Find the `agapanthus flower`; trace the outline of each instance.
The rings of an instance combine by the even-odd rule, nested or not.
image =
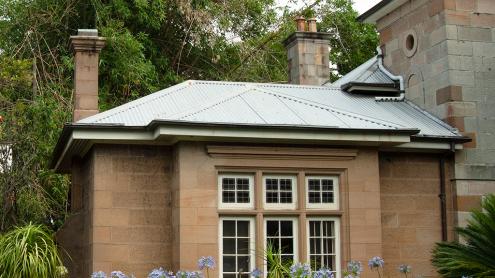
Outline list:
[[[99,272],[93,272],[91,276],[91,278],[107,278],[107,277],[106,273],[102,271],[97,271]]]
[[[191,272],[183,271],[178,271],[176,274],[176,278],[201,278],[203,277],[201,273],[196,271]]]
[[[206,268],[209,269],[213,269],[215,266],[215,261],[213,257],[211,256],[206,257],[202,256],[198,261],[198,266],[200,270],[202,270]]]
[[[126,276],[122,271],[112,271],[110,274],[110,278],[128,278],[127,274]]]
[[[405,264],[401,264],[399,267],[399,272],[402,273],[407,274],[405,273],[410,273],[411,271],[411,266]]]
[[[290,267],[290,273],[291,277],[303,278],[310,277],[311,273],[311,268],[309,264],[305,263],[306,264],[296,263]]]
[[[169,274],[173,275],[173,273],[169,273],[166,271],[161,267],[157,269],[153,269],[148,275],[148,278],[168,278],[171,276],[167,274]]]
[[[253,277],[258,278],[263,276],[263,272],[260,269],[256,268],[252,271],[251,271],[250,275]]]
[[[334,278],[334,274],[332,273],[330,269],[326,268],[322,268],[319,270],[314,272],[313,274],[313,278]]]
[[[347,269],[350,275],[353,276],[360,276],[360,275],[363,271],[362,263],[360,261],[350,260],[347,265]]]
[[[343,277],[346,278],[356,278],[351,274],[347,274]]]
[[[376,256],[369,260],[368,265],[371,269],[376,268],[382,268],[384,264],[384,260],[380,257],[378,256]]]

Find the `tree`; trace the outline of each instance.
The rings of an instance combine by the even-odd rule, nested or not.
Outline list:
[[[433,257],[432,261],[438,272],[445,277],[495,277],[495,195],[492,194],[486,197],[482,203],[482,210],[476,210],[472,211],[466,227],[456,229],[457,232],[465,242],[443,242],[437,243],[433,253]]]
[[[12,226],[30,222],[43,223],[55,230],[62,224],[67,213],[68,176],[55,174],[48,167],[51,153],[64,123],[71,121],[73,60],[68,37],[77,33],[78,28],[97,28],[107,39],[107,45],[101,53],[100,69],[99,108],[103,111],[188,79],[201,79],[258,82],[284,82],[287,78],[286,52],[281,42],[295,29],[293,18],[300,13],[317,16],[321,21],[318,29],[332,33],[331,62],[338,67],[338,74],[343,74],[371,56],[376,43],[376,33],[373,28],[355,22],[356,13],[348,0],[318,0],[298,11],[293,11],[288,8],[277,9],[273,0],[231,0],[227,1],[207,0],[87,0],[0,0],[0,115],[4,120],[1,125],[0,142],[11,143],[14,159],[10,172],[0,176],[0,231],[8,230]],[[361,37],[367,39],[360,44]]]

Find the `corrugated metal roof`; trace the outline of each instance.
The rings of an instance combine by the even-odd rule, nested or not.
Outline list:
[[[373,96],[355,95],[344,92],[337,86],[310,86],[274,84],[209,81],[187,81],[77,122],[83,124],[118,124],[128,126],[146,126],[153,120],[184,121],[204,123],[248,124],[261,125],[282,125],[328,127],[347,129],[419,129],[421,135],[434,136],[459,136],[458,132],[408,101],[396,102],[377,102]]]
[[[341,78],[331,84],[328,84],[328,86],[337,86],[339,87],[347,83],[352,82],[374,84],[393,84],[396,82],[392,79],[385,73],[379,69],[377,56],[375,56],[370,59]]]

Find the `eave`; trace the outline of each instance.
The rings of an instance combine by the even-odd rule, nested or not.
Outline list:
[[[205,123],[178,121],[153,121],[146,127],[125,126],[121,125],[69,124],[65,125],[54,152],[50,167],[59,172],[69,172],[72,157],[83,157],[91,148],[95,144],[135,144],[158,145],[172,145],[180,141],[236,142],[251,143],[267,143],[351,145],[380,147],[381,146],[394,146],[411,142],[411,136],[418,133],[418,129],[346,129],[334,127],[314,126],[270,125],[263,125],[212,123]]]
[[[409,1],[407,0],[382,0],[374,6],[367,11],[357,17],[357,20],[361,22],[366,23],[376,24],[377,20],[378,20],[396,9],[405,3]]]

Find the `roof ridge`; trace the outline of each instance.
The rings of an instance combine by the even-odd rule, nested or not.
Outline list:
[[[363,121],[368,121],[380,125],[395,128],[403,127],[403,125],[396,123],[382,120],[352,112],[340,109],[321,103],[312,101],[302,98],[284,94],[282,93],[271,91],[267,92],[269,91],[265,92],[271,94],[284,98],[302,103],[306,105],[313,106],[322,109],[326,110],[330,110],[335,113],[341,114],[345,116],[359,119]],[[340,121],[345,122],[339,118]]]

